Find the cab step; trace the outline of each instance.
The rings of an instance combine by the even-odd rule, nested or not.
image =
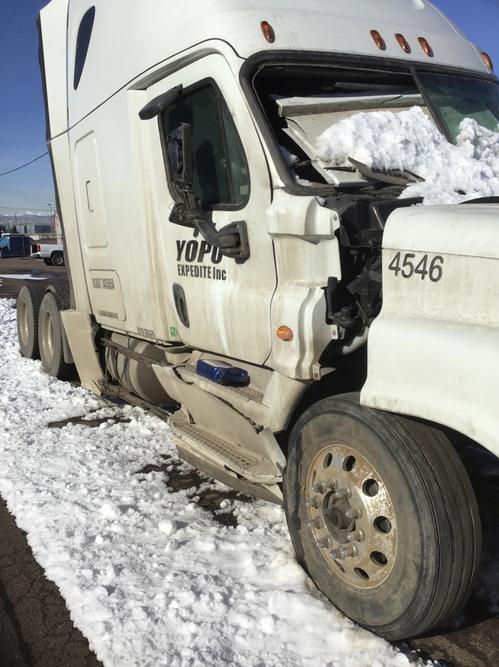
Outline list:
[[[175,414],[169,421],[174,441],[180,454],[189,460],[189,455],[195,456],[197,459],[206,461],[212,465],[233,473],[237,476],[245,479],[254,484],[273,485],[282,481],[282,476],[279,470],[270,460],[249,451],[237,444],[229,442],[197,425],[188,423]]]

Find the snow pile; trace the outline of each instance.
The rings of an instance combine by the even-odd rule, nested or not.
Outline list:
[[[464,119],[460,125],[460,130],[456,145],[450,144],[420,107],[414,107],[409,110],[396,113],[386,111],[358,113],[331,126],[318,138],[318,149],[320,158],[336,166],[351,166],[348,157],[353,158],[376,170],[406,170],[424,178],[424,182],[411,185],[404,191],[403,197],[424,197],[424,204],[443,204],[456,203],[475,198],[499,195],[499,132],[492,132],[471,119]]]
[[[225,488],[208,480],[188,490],[167,491],[168,472],[161,468],[191,471],[188,465],[180,463],[168,438],[168,427],[161,421],[133,407],[116,408],[78,388],[45,376],[38,363],[20,358],[17,349],[13,302],[0,301],[0,489],[19,526],[27,532],[29,544],[48,577],[57,584],[76,623],[105,666],[131,667],[219,665],[260,666],[400,667],[409,664],[408,658],[377,637],[359,628],[332,607],[316,590],[295,560],[281,508],[261,502],[222,501],[221,508],[232,506],[239,522],[235,528],[221,525],[195,502],[204,487]],[[48,423],[80,415],[92,418],[94,428],[84,424],[68,424],[60,428],[49,428]]]

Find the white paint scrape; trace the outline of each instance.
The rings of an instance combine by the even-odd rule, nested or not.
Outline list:
[[[493,132],[479,125],[475,120],[467,118],[462,121],[456,145],[449,143],[439,131],[434,123],[420,107],[414,107],[406,111],[398,112],[381,111],[357,113],[334,124],[318,138],[318,155],[325,161],[335,166],[351,166],[348,157],[353,158],[376,170],[406,170],[426,180],[406,188],[402,197],[424,197],[424,204],[441,204],[456,203],[480,197],[499,196],[499,132]]]
[[[380,639],[354,625],[320,595],[295,561],[281,508],[262,502],[234,504],[239,523],[237,529],[221,526],[194,502],[192,490],[168,493],[163,472],[136,473],[148,464],[162,464],[165,454],[177,458],[165,423],[135,408],[108,406],[82,389],[44,376],[39,363],[21,359],[17,350],[13,303],[0,299],[0,492],[19,525],[26,533],[35,557],[61,591],[74,621],[105,666],[148,667],[187,665],[294,666],[397,667],[409,664],[408,658]],[[62,428],[48,428],[48,422],[95,412],[90,416],[109,418],[97,428],[72,423]],[[130,423],[117,421],[126,416]]]

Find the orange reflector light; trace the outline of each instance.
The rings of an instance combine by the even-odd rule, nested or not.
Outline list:
[[[377,47],[381,50],[386,50],[386,43],[385,41],[379,32],[379,31],[375,30],[371,30],[370,32],[371,36]]]
[[[492,72],[494,68],[493,62],[490,56],[485,52],[481,52],[481,57],[484,63],[490,72]]]
[[[421,47],[425,53],[428,57],[434,57],[434,52],[431,46],[427,40],[423,37],[418,37],[418,41]]]
[[[293,340],[294,336],[292,329],[287,326],[283,325],[282,325],[280,326],[279,326],[276,332],[277,337],[283,341],[288,342]]]
[[[275,32],[272,26],[266,21],[262,21],[260,25],[261,27],[262,32],[267,42],[272,43],[276,42],[275,41]]]
[[[395,36],[398,43],[401,48],[405,53],[410,54],[411,52],[411,48],[408,42],[404,36],[398,32]]]

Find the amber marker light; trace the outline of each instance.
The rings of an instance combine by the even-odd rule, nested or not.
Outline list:
[[[279,339],[283,341],[288,342],[292,341],[294,337],[294,334],[291,328],[287,326],[283,325],[282,325],[277,328],[276,334]]]
[[[428,57],[434,57],[434,52],[431,46],[425,37],[418,37],[418,41],[421,47],[425,53]]]
[[[488,70],[491,72],[493,71],[494,67],[492,59],[486,52],[481,52],[481,57]]]
[[[379,50],[386,50],[386,43],[379,31],[373,29],[370,32],[372,38]]]
[[[411,52],[411,48],[408,42],[404,36],[398,32],[395,36],[395,37],[398,43],[401,48],[405,53],[410,54]]]
[[[270,23],[266,21],[262,21],[260,25],[263,35],[267,42],[272,43],[276,42],[275,41],[275,32],[273,28],[270,24]]]

